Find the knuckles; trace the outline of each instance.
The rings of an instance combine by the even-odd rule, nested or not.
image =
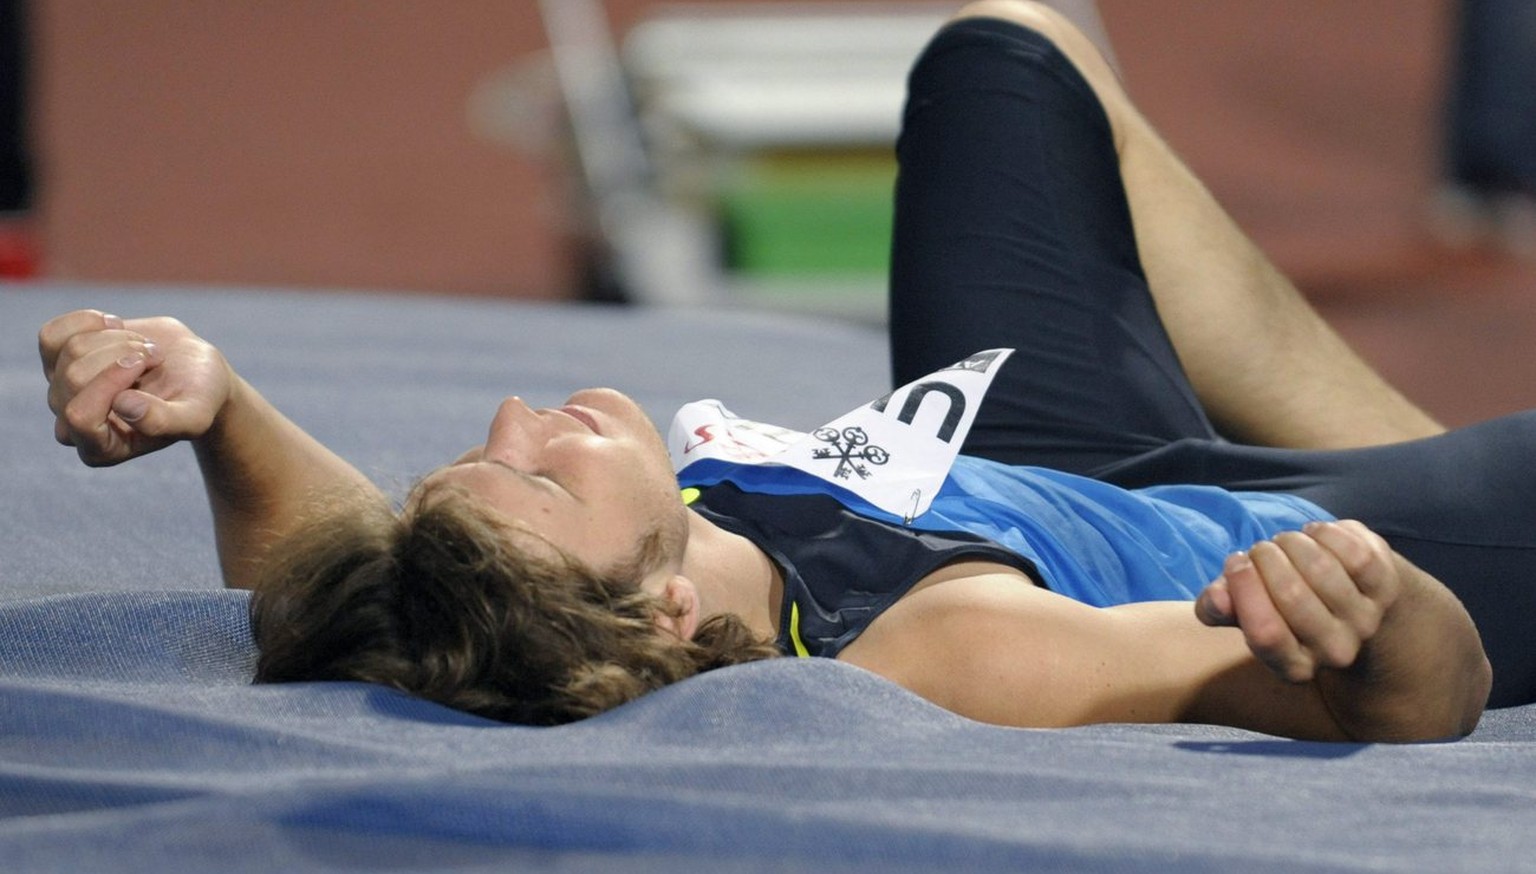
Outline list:
[[[78,360],[73,360],[63,367],[62,372],[56,371],[55,381],[71,398],[85,388],[96,374],[88,371],[83,362]]]
[[[1269,598],[1266,607],[1240,619],[1249,648],[1278,677],[1291,684],[1314,682],[1320,670],[1345,670],[1355,663],[1363,646],[1380,624],[1382,607],[1370,598],[1352,599],[1348,615],[1335,615],[1325,608],[1321,613],[1313,607],[1322,604],[1315,587],[1343,574],[1354,577],[1342,556],[1329,541],[1343,539],[1329,533],[1317,538],[1302,532],[1280,534],[1268,542],[1256,544],[1249,551],[1260,574],[1241,582],[1262,587]],[[1350,560],[1369,570],[1384,558],[1365,539],[1349,538],[1357,548]]]
[[[1338,635],[1328,640],[1324,641],[1318,649],[1321,664],[1329,668],[1339,670],[1345,669],[1353,665],[1360,651],[1362,641],[1342,635]]]
[[[1315,598],[1311,589],[1303,579],[1296,576],[1287,574],[1279,577],[1272,576],[1268,581],[1268,592],[1277,609],[1283,613],[1288,614]]]
[[[1278,676],[1285,681],[1292,684],[1304,684],[1316,679],[1317,663],[1307,652],[1298,649],[1287,653],[1260,653],[1261,660]]]
[[[77,435],[89,435],[96,430],[98,423],[90,412],[81,408],[78,403],[70,403],[65,405],[60,418],[75,443],[80,443]]]
[[[1309,659],[1297,659],[1291,661],[1279,672],[1281,677],[1290,683],[1298,685],[1309,683],[1316,678],[1316,665]]]
[[[40,328],[38,335],[38,344],[45,357],[51,352],[57,352],[64,343],[92,325],[104,325],[104,313],[98,310],[83,309],[73,311],[51,319]]]
[[[1249,619],[1242,627],[1250,647],[1257,651],[1278,657],[1294,647],[1294,639],[1285,623],[1277,617],[1267,617],[1263,619]]]
[[[109,457],[77,447],[77,454],[82,463],[91,468],[101,468],[110,466],[116,462]]]

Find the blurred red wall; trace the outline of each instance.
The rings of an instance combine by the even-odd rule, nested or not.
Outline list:
[[[40,168],[41,221],[49,273],[71,278],[216,283],[267,283],[555,297],[569,293],[559,231],[563,207],[547,161],[477,135],[470,120],[470,98],[486,80],[535,56],[544,45],[534,0],[272,0],[261,2],[35,0],[32,19],[37,75],[34,125]]]
[[[49,268],[54,276],[87,279],[367,287],[550,298],[573,294],[564,187],[552,156],[487,139],[475,130],[468,104],[486,83],[514,72],[536,81],[544,42],[535,0],[274,0],[253,4],[150,0],[119,4],[80,0],[34,0],[35,134],[41,171],[39,209]],[[1415,257],[1423,200],[1433,177],[1449,0],[1101,0],[1100,7],[1131,89],[1155,122],[1264,246],[1309,286],[1370,282]],[[643,13],[649,0],[608,0],[620,30]]]

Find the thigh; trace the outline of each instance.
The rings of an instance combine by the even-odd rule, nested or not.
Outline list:
[[[1421,440],[1341,453],[1335,463],[1345,474],[1298,491],[1338,515],[1359,518],[1376,529],[1398,551],[1452,588],[1474,619],[1495,671],[1490,706],[1506,706],[1536,702],[1536,646],[1532,645],[1531,626],[1536,620],[1536,467],[1530,459],[1536,448],[1536,413],[1522,413]]]
[[[1044,465],[1085,473],[1183,438],[1216,436],[1190,385],[1154,306],[1141,266],[1108,120],[1088,84],[1048,40],[1015,24],[970,18],[942,30],[913,70],[898,155],[900,160],[891,284],[891,337],[894,375],[899,385],[982,349],[1006,346],[1018,350],[999,375],[971,433],[965,452],[1006,462]]]

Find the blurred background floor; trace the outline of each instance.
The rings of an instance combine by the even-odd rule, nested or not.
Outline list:
[[[1498,414],[1536,407],[1536,267],[1491,257],[1459,256],[1436,261],[1432,269],[1406,276],[1384,264],[1383,287],[1354,294],[1328,289],[1311,297],[1334,326],[1389,378],[1414,400],[1450,425],[1469,424]],[[1411,267],[1417,259],[1405,258],[1403,266]]]

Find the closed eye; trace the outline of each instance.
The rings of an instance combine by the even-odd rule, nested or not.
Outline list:
[[[547,488],[553,487],[563,492],[567,491],[559,482],[545,475],[537,473],[531,473],[516,468],[498,459],[480,459],[482,463],[493,465],[511,472],[529,484],[536,487]]]
[[[569,491],[556,480],[540,474],[524,472],[500,460],[470,457],[466,456],[446,465],[437,468],[420,478],[409,490],[404,500],[404,505],[407,509],[419,502],[423,491],[432,487],[438,480],[441,475],[457,470],[464,470],[478,464],[488,464],[512,473],[528,488],[548,492],[557,491],[565,495],[570,495]]]

